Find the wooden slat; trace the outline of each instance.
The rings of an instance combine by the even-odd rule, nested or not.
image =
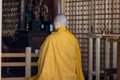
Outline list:
[[[10,67],[19,66],[26,66],[26,62],[4,62],[3,61],[2,66],[12,66]]]
[[[10,67],[19,66],[26,66],[26,63],[24,62],[4,62],[3,61],[2,66],[12,66]],[[37,62],[31,62],[31,66],[37,66],[38,65]]]
[[[15,78],[3,78],[0,80],[27,80],[27,78],[23,77],[22,77],[17,78],[19,77],[13,77]]]
[[[26,54],[24,53],[2,53],[2,57],[16,57],[14,58],[19,57],[26,57]],[[39,57],[39,54],[32,53],[31,56],[32,57]]]
[[[91,72],[93,73],[91,74],[96,75],[96,72],[94,71]],[[104,72],[105,71],[100,71],[100,74],[103,74]]]
[[[37,62],[31,62],[31,66],[37,66],[38,65]]]
[[[32,53],[31,56],[32,57],[39,57],[39,54]]]
[[[24,53],[2,53],[2,57],[25,57],[27,55]]]

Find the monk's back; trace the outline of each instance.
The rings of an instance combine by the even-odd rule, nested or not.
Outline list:
[[[49,38],[53,38],[53,45],[54,45],[56,46],[52,49],[54,49],[54,54],[53,52],[55,63],[55,68],[56,68],[54,77],[55,79],[53,80],[76,80],[76,46],[74,40],[64,31],[56,31],[58,32],[54,32],[51,36],[50,34]]]

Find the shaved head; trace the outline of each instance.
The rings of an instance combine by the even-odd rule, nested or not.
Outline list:
[[[67,20],[66,16],[62,14],[59,14],[55,17],[54,22],[55,28],[58,28],[63,26],[67,26]],[[57,26],[56,24],[57,22]]]

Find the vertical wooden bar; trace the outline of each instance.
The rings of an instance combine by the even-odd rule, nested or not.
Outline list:
[[[25,27],[25,15],[24,17],[25,11],[25,0],[20,0],[20,28],[18,29],[23,30],[25,30],[24,25]]]
[[[89,2],[89,33],[93,33],[93,18],[92,9],[93,9],[92,2],[93,4],[92,0],[90,1]]]
[[[93,0],[91,0],[91,33],[95,33],[93,31],[95,30],[92,30],[96,28],[94,28],[95,26],[93,28]]]
[[[118,42],[118,48],[117,61],[117,80],[120,80],[120,42]]]
[[[88,72],[89,76],[89,80],[92,80],[92,74],[93,62],[93,38],[89,38],[89,74]]]
[[[31,47],[26,47],[26,61],[25,74],[26,79],[27,78],[31,77]]]
[[[61,13],[63,13],[64,15],[65,11],[65,1],[67,0],[61,0]]]
[[[113,42],[113,68],[116,68],[117,66],[117,42]]]
[[[108,68],[110,68],[110,41],[109,43],[107,38],[105,44],[105,66],[106,70]]]
[[[1,48],[2,50],[2,0],[0,0],[0,80],[1,80],[1,62],[2,52]]]
[[[113,18],[114,10],[113,11],[114,7],[114,0],[112,0],[111,7],[112,5],[111,10],[111,33],[114,33],[113,30],[114,32],[114,28],[112,27],[114,27],[114,23],[113,20],[114,22]]]
[[[96,80],[100,80],[100,38],[96,38]]]
[[[98,15],[93,15],[96,17],[95,21],[92,17],[92,21],[93,19],[95,23],[94,28],[94,33],[98,34],[96,33],[98,33],[98,29],[96,28],[98,28],[100,24],[100,20],[99,22],[97,18],[101,17],[100,16],[99,14],[98,16],[100,9],[99,10],[100,0],[95,1],[99,4],[96,4],[94,1],[95,5],[94,7],[95,11],[94,13]]]
[[[104,0],[104,25],[107,29],[108,27],[106,23],[106,13],[107,9],[106,8],[107,4],[105,3],[108,1]]]
[[[61,13],[61,0],[57,0],[57,5],[58,3],[57,7],[58,5],[58,14]]]
[[[74,24],[75,28],[75,33],[76,35],[77,27],[77,7],[76,0],[74,4],[75,10],[74,9],[75,13],[74,16],[75,14],[75,19],[74,17],[75,20],[75,24],[74,22],[75,26]]]

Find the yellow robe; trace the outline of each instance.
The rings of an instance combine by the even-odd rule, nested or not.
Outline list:
[[[57,30],[57,31],[52,33],[52,34],[48,36],[43,44],[40,49],[40,56],[38,62],[38,74],[29,79],[30,80],[84,80],[84,78],[82,70],[81,56],[80,49],[77,39],[64,27],[62,27]]]

